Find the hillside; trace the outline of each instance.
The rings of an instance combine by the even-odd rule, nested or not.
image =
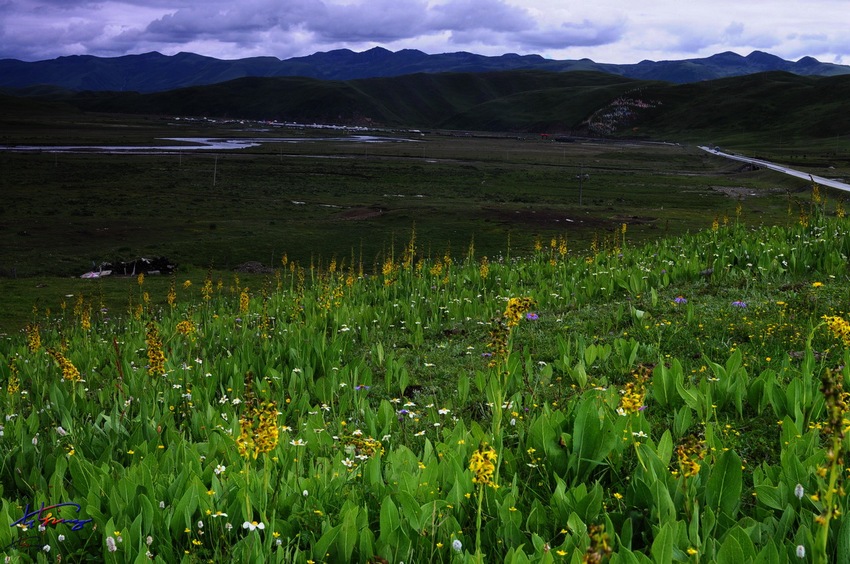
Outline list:
[[[648,85],[642,91],[642,96],[656,104],[634,114],[618,132],[622,134],[634,135],[636,127],[641,133],[658,137],[674,135],[677,139],[694,140],[716,137],[741,141],[754,137],[777,140],[823,139],[846,135],[850,129],[850,115],[847,111],[846,101],[850,98],[850,76],[820,77],[803,77],[786,73],[775,72],[675,86]]]
[[[324,81],[302,78],[244,78],[220,84],[150,94],[86,92],[59,96],[67,103],[86,111],[205,116],[349,124],[368,124],[433,128],[462,128],[506,131],[567,130],[580,122],[607,101],[633,89],[641,83],[612,75],[596,73],[550,73],[538,71],[514,71],[498,73],[469,73],[421,74],[350,81]]]
[[[586,72],[511,71],[507,72],[423,74],[345,81],[327,81],[305,78],[244,78],[214,85],[147,94],[120,92],[74,92],[42,88],[29,91],[42,107],[71,107],[88,112],[131,113],[405,127],[527,132],[546,132],[601,136],[657,138],[682,141],[733,140],[738,141],[823,139],[843,136],[850,128],[845,102],[850,96],[850,75],[830,77],[804,77],[782,72],[766,73],[681,85],[629,79],[609,74]],[[18,99],[16,107],[27,103]]]
[[[366,78],[391,77],[420,73],[474,73],[516,70],[538,70],[555,72],[595,71],[636,79],[684,83],[773,71],[783,71],[801,75],[827,76],[850,73],[850,66],[824,63],[808,56],[795,62],[757,51],[745,56],[729,52],[717,54],[710,57],[675,61],[645,61],[635,64],[616,64],[598,63],[589,59],[571,60],[554,60],[535,55],[516,55],[486,56],[464,52],[431,54],[409,49],[396,52],[377,47],[361,53],[343,49],[283,60],[272,57],[257,57],[232,60],[222,60],[190,53],[180,53],[170,56],[155,52],[109,58],[89,56],[68,56],[44,61],[28,62],[11,59],[0,60],[0,88],[21,88],[39,85],[51,85],[72,90],[156,92],[219,83],[246,77],[302,77],[326,80],[350,80]]]

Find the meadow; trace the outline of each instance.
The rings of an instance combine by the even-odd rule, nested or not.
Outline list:
[[[385,132],[404,141],[371,144],[319,141],[327,132],[290,129],[303,143],[270,143],[236,152],[141,155],[1,152],[0,261],[0,552],[11,562],[146,562],[839,562],[850,559],[850,523],[844,494],[849,330],[847,293],[850,238],[842,197],[767,171],[751,170],[685,145],[450,132]],[[159,137],[281,135],[250,123],[177,122],[144,117],[51,114],[4,119],[3,144],[148,144]],[[837,139],[827,147],[779,145],[760,154],[821,175],[847,171]],[[164,255],[180,265],[175,275],[78,279],[100,262]],[[234,272],[246,260],[264,263],[266,274]]]
[[[847,292],[850,233],[842,205],[814,186],[804,201],[786,199],[781,225],[752,226],[743,221],[745,201],[691,233],[636,242],[628,222],[575,249],[564,232],[534,240],[526,254],[483,253],[476,242],[435,252],[416,228],[401,230],[376,265],[358,255],[305,262],[277,252],[271,274],[252,277],[201,269],[164,278],[133,277],[120,308],[105,304],[103,279],[51,305],[35,304],[23,331],[8,334],[0,348],[0,453],[0,549],[9,561],[204,562],[840,562],[850,560],[850,519],[845,495],[848,399],[843,387],[850,359]]]
[[[0,143],[8,145],[174,145],[164,137],[296,137],[302,142],[276,142],[237,151],[183,151],[179,153],[138,155],[96,153],[0,152],[0,236],[0,331],[17,331],[26,323],[32,303],[54,307],[62,295],[88,291],[88,285],[74,278],[106,261],[133,260],[141,256],[167,256],[185,273],[226,272],[249,260],[273,267],[284,252],[303,265],[362,262],[371,274],[415,227],[425,256],[434,257],[450,250],[458,254],[473,241],[481,254],[528,255],[537,239],[566,236],[571,249],[586,249],[614,236],[624,222],[634,243],[706,229],[717,219],[734,215],[751,226],[785,223],[788,207],[805,203],[805,183],[767,171],[751,170],[683,144],[581,139],[559,142],[533,134],[509,135],[437,131],[429,132],[388,131],[379,133],[401,141],[381,143],[332,142],[319,139],[339,132],[278,128],[254,122],[217,122],[47,112],[44,116],[23,108],[4,117]],[[796,148],[793,154],[783,145],[774,151],[756,153],[822,175],[846,174],[845,146],[835,160],[819,149]],[[126,303],[127,280],[103,280],[101,288],[107,304],[114,308]],[[148,284],[167,284],[152,278]]]

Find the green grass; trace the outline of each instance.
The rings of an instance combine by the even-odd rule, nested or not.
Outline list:
[[[8,336],[0,347],[0,410],[7,415],[0,438],[0,544],[5,555],[35,561],[45,546],[66,559],[128,561],[148,551],[159,561],[446,561],[569,561],[594,553],[635,562],[682,561],[795,561],[799,545],[815,563],[843,560],[846,500],[831,493],[844,482],[843,452],[850,446],[837,429],[848,409],[840,389],[850,355],[837,329],[848,326],[846,256],[850,249],[848,225],[831,204],[804,204],[805,222],[757,229],[738,223],[641,244],[620,230],[595,252],[544,245],[523,257],[484,260],[477,250],[430,254],[419,232],[399,235],[392,260],[385,256],[376,274],[358,272],[358,264],[288,262],[271,275],[250,277],[191,271],[178,277],[96,281],[61,305],[34,304],[26,331]],[[58,507],[53,517],[90,519],[78,531],[58,522],[41,531],[13,526],[25,509],[42,504],[79,503],[81,512]],[[492,474],[482,473],[475,452],[496,453]],[[162,375],[155,373],[159,349],[165,356]],[[123,293],[123,306],[105,306],[108,300]],[[244,522],[264,523],[262,531],[243,528]],[[829,328],[823,315],[843,319]]]
[[[0,152],[2,203],[0,207],[0,271],[23,278],[38,276],[78,276],[100,262],[164,254],[185,270],[226,270],[251,259],[274,267],[285,253],[303,264],[353,260],[372,272],[414,226],[428,256],[462,252],[473,241],[480,255],[527,254],[535,242],[565,235],[571,248],[582,249],[610,237],[626,222],[631,240],[641,242],[709,227],[714,219],[733,218],[740,203],[740,220],[753,225],[792,222],[804,182],[766,171],[745,171],[735,164],[687,147],[646,143],[558,143],[534,137],[463,136],[439,131],[404,143],[369,144],[317,142],[294,144],[269,143],[254,149],[216,154],[194,153],[159,156]],[[66,116],[47,122],[37,116],[5,131],[7,144],[146,144],[165,136],[271,136],[306,135],[298,130],[263,132],[254,127],[193,124],[115,116]],[[5,280],[4,306],[0,326],[10,331],[24,324],[20,312],[36,301],[56,300],[57,294],[28,281]],[[580,206],[578,172],[590,175],[583,183]],[[74,283],[65,280],[62,293],[73,293]]]

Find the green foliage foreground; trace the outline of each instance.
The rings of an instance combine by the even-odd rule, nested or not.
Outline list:
[[[560,239],[522,260],[505,257],[420,258],[415,239],[370,276],[357,263],[305,268],[288,261],[259,288],[244,288],[239,280],[175,280],[167,296],[150,297],[141,277],[126,314],[104,311],[95,292],[70,298],[57,312],[36,311],[26,331],[0,345],[0,425],[0,550],[13,562],[46,561],[60,555],[63,561],[254,562],[848,562],[850,525],[844,493],[847,401],[841,385],[848,372],[847,271],[850,225],[841,212],[831,218],[817,208],[793,227],[754,230],[732,225],[631,249],[624,229],[598,253],[573,257]]]

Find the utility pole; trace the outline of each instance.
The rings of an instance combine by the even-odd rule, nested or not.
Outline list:
[[[580,166],[580,174],[578,175],[579,181],[579,203],[580,207],[583,207],[583,181],[584,177],[583,168],[583,162]]]

